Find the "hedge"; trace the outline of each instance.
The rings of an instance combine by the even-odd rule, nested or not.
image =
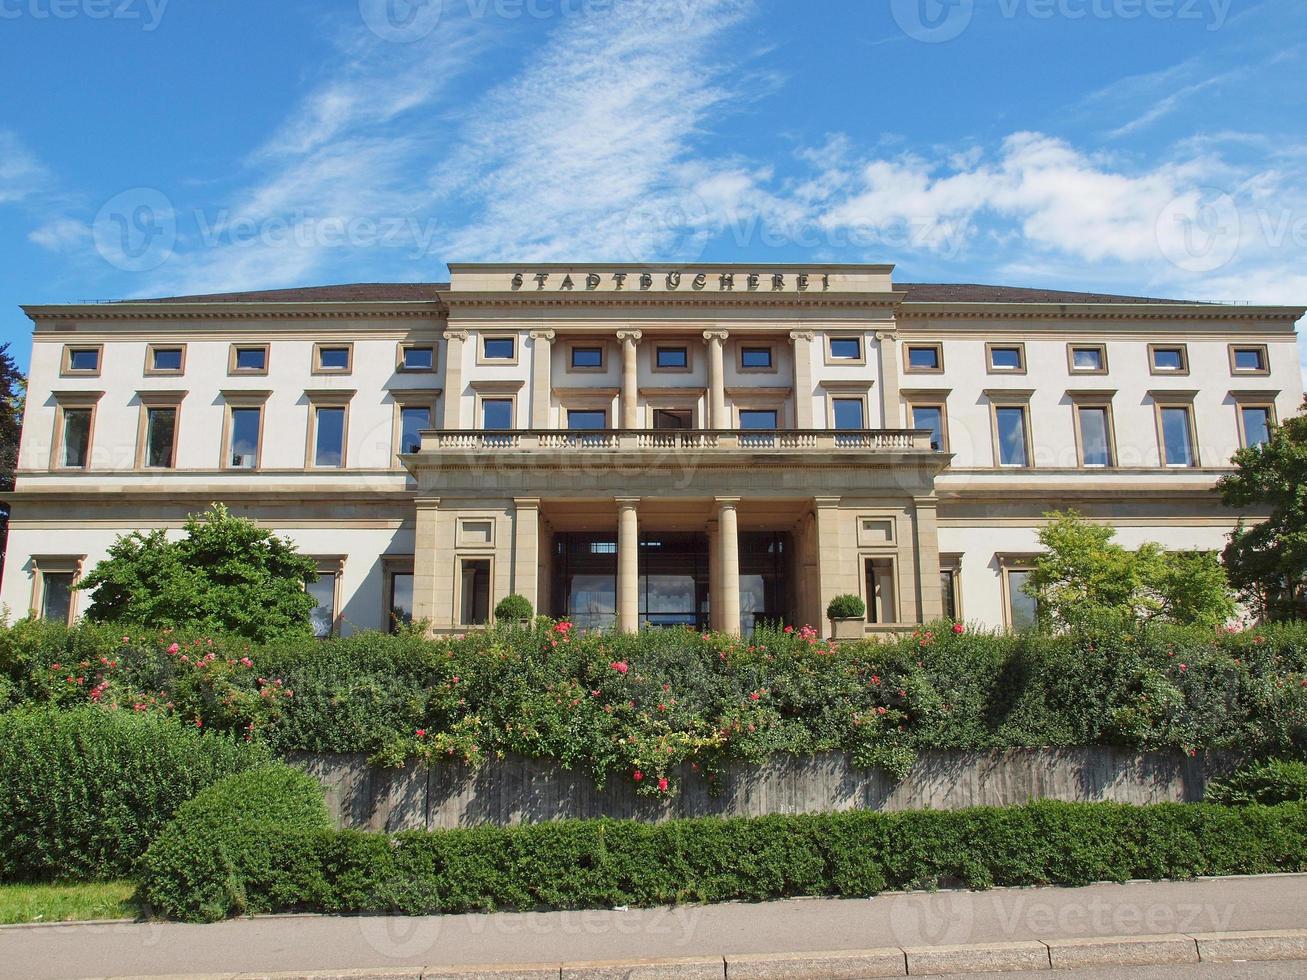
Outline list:
[[[117,712],[85,707],[66,711],[22,710],[0,715],[0,881],[28,881],[56,879],[105,880],[132,876],[136,861],[182,803],[219,778],[268,760],[264,747],[201,732],[160,714]]]
[[[341,913],[438,914],[511,910],[580,909],[829,895],[860,898],[888,890],[950,886],[1081,885],[1097,881],[1307,871],[1307,805],[1258,806],[1077,804],[1041,802],[1018,807],[888,813],[866,811],[743,819],[706,818],[654,824],[610,820],[553,822],[519,827],[385,834],[350,831],[257,828],[225,839],[225,865],[216,869],[205,846],[172,850],[167,861],[150,860],[142,889],[156,912],[184,920],[214,920],[234,914],[297,911]]]
[[[1270,804],[1299,801],[1307,803],[1307,762],[1287,760],[1265,760],[1246,765],[1226,778],[1214,781],[1208,785],[1204,798],[1211,802],[1238,805],[1253,803]]]
[[[653,795],[688,762],[710,779],[731,761],[760,762],[773,754],[845,750],[858,763],[902,774],[924,749],[1113,745],[1139,750],[1234,750],[1250,756],[1307,757],[1307,624],[1239,632],[1138,624],[1090,625],[1062,635],[985,633],[960,624],[935,623],[895,642],[826,643],[811,630],[763,630],[745,640],[678,629],[648,630],[634,636],[583,632],[566,623],[539,621],[450,639],[364,633],[342,639],[257,646],[241,639],[172,633],[137,633],[89,623],[71,628],[27,621],[0,630],[0,686],[15,703],[86,704],[172,714],[189,724],[262,740],[276,752],[363,752],[385,765],[420,757],[477,761],[507,753],[554,761],[604,779],[639,780],[640,792]]]

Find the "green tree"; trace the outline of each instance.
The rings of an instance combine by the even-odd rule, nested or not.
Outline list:
[[[297,552],[294,546],[249,520],[232,516],[222,504],[214,504],[205,514],[188,516],[183,539],[170,542],[162,530],[120,536],[109,549],[109,556],[85,577],[79,587],[90,592],[93,600],[85,616],[92,621],[112,621],[151,627],[178,627],[240,635],[260,643],[275,638],[312,636],[309,614],[316,601],[303,589],[306,582],[316,580],[316,563]]]
[[[1253,509],[1270,514],[1266,520],[1250,524],[1241,518],[1222,556],[1228,576],[1246,604],[1264,618],[1280,620],[1307,617],[1307,413],[1301,413],[1272,429],[1268,442],[1238,451],[1234,456],[1235,471],[1219,480],[1217,487],[1226,506],[1243,510]]]
[[[1133,552],[1114,542],[1116,532],[1112,527],[1087,521],[1074,511],[1048,513],[1049,522],[1038,535],[1045,552],[1038,556],[1025,590],[1036,600],[1043,625],[1061,627],[1103,615],[1134,619],[1161,619],[1184,624],[1215,625],[1226,621],[1234,613],[1234,601],[1215,554],[1197,551],[1167,552],[1154,543],[1146,543]]]
[[[9,343],[0,345],[0,492],[8,492],[14,489],[26,388],[26,381],[9,351]],[[0,503],[0,568],[2,568],[7,541],[9,505]]]

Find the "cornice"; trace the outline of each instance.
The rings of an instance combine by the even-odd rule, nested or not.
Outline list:
[[[902,302],[896,312],[900,319],[907,321],[922,319],[992,320],[997,317],[1013,319],[1096,320],[1240,320],[1251,321],[1282,320],[1293,324],[1307,312],[1304,308],[1273,306],[1238,306],[1214,304],[1119,304],[1107,303],[1085,304],[1007,303],[922,303]]]
[[[878,309],[893,311],[901,302],[904,293],[810,292],[774,292],[769,290],[695,291],[688,289],[681,291],[642,291],[634,290],[584,292],[568,291],[474,291],[450,293],[445,299],[451,312],[461,308],[514,307],[552,308],[569,307],[602,308],[716,306],[743,308],[775,308],[798,307]]]
[[[256,320],[355,319],[362,317],[387,319],[404,318],[443,319],[448,311],[443,303],[426,301],[399,301],[395,302],[287,303],[283,304],[233,303],[119,303],[31,306],[21,307],[41,330],[46,321],[94,321],[99,322],[193,320]]]

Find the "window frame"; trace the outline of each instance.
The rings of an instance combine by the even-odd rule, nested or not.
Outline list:
[[[495,578],[496,554],[492,551],[469,554],[459,551],[455,555],[454,595],[455,625],[461,629],[487,629],[494,625],[495,621],[494,613],[496,602]],[[470,562],[484,563],[488,566],[487,577],[487,604],[486,621],[482,623],[469,623],[464,620],[464,566]]]
[[[1228,347],[1228,355],[1231,375],[1243,377],[1265,377],[1270,375],[1269,344],[1258,344],[1230,343]],[[1239,351],[1258,350],[1261,361],[1261,367],[1257,369],[1241,369],[1236,366],[1236,358]]]
[[[224,419],[221,437],[219,469],[238,472],[256,472],[262,468],[262,453],[266,428],[266,404],[271,395],[271,391],[253,391],[229,390],[220,393],[224,401]],[[239,467],[232,464],[233,453],[232,438],[234,434],[233,415],[235,409],[256,408],[260,410],[259,436],[255,456],[255,465],[251,467]]]
[[[352,374],[354,361],[354,341],[320,341],[313,344],[311,375],[320,376],[339,376]],[[329,368],[324,366],[322,362],[322,354],[324,350],[336,350],[343,349],[346,353],[346,366],[342,368]]]
[[[1074,376],[1100,376],[1109,374],[1109,366],[1107,345],[1103,343],[1073,342],[1067,342],[1066,349],[1068,373]],[[1096,350],[1099,354],[1101,365],[1097,368],[1080,368],[1075,365],[1075,353],[1080,350]]]
[[[986,341],[985,346],[985,356],[986,370],[988,374],[1010,376],[1027,374],[1028,364],[1025,343],[1020,341]],[[1017,351],[1019,363],[1016,368],[1000,367],[996,366],[993,359],[994,351],[1012,349]]]
[[[73,378],[83,378],[100,377],[103,369],[104,359],[104,343],[65,343],[62,350],[61,356],[60,377]],[[72,364],[72,356],[75,351],[89,351],[96,351],[96,367],[92,369],[73,369]]]
[[[825,366],[865,366],[867,362],[867,339],[865,334],[846,331],[827,331],[824,335],[824,341],[823,345]],[[859,356],[855,358],[836,357],[833,352],[833,342],[837,340],[854,340],[858,343]]]
[[[959,553],[941,553],[939,557],[939,567],[941,575],[948,572],[951,576],[952,596],[954,609],[953,622],[965,622],[965,612],[963,606],[963,592],[961,583],[962,573],[962,561],[963,555]],[[941,614],[945,613],[943,598],[942,581],[941,582]]]
[[[1190,372],[1190,364],[1186,343],[1149,343],[1147,346],[1149,371],[1151,375],[1162,377],[1179,377],[1188,376]],[[1161,351],[1170,351],[1173,350],[1178,351],[1180,355],[1181,365],[1179,369],[1170,369],[1158,368],[1156,361],[1156,354]]]
[[[71,626],[78,617],[77,602],[80,593],[77,586],[82,576],[87,555],[81,554],[51,554],[49,555],[33,555],[29,557],[32,579],[29,603],[29,616],[34,619],[44,619],[44,604],[46,588],[46,576],[56,574],[72,576],[70,591],[68,615],[65,624]]]
[[[1030,402],[1034,391],[1024,390],[989,389],[984,392],[990,406],[990,414],[993,468],[997,469],[1014,470],[1035,468],[1033,428],[1031,406]],[[1024,465],[1001,462],[1001,447],[998,423],[998,408],[1022,408],[1026,460]]]
[[[1276,409],[1276,403],[1279,391],[1257,391],[1230,391],[1229,395],[1234,405],[1239,449],[1249,448],[1243,413],[1245,409],[1254,408],[1265,409],[1268,417],[1268,429],[1279,425]]]
[[[1026,553],[1022,554],[1002,554],[996,555],[1000,573],[1001,595],[1004,629],[1009,632],[1014,632],[1018,629],[1013,622],[1011,598],[1014,593],[1010,580],[1011,573],[1018,572],[1033,573],[1039,555],[1035,553]],[[1030,628],[1038,624],[1038,606],[1036,601],[1035,623]]]
[[[603,374],[607,372],[610,366],[608,344],[601,339],[587,340],[568,341],[566,351],[565,372],[579,374]],[[577,350],[597,350],[599,354],[599,366],[579,366],[574,363]]]
[[[481,334],[478,339],[477,350],[478,366],[516,366],[519,362],[521,344],[518,335],[512,332],[492,332]],[[506,340],[510,342],[512,347],[512,353],[510,357],[504,358],[487,356],[487,342]]]
[[[1072,405],[1074,435],[1076,451],[1077,468],[1096,471],[1118,469],[1119,459],[1115,434],[1113,407],[1114,390],[1091,390],[1089,391],[1068,391],[1067,395]],[[1083,432],[1081,424],[1081,409],[1102,409],[1105,414],[1106,438],[1109,461],[1105,466],[1086,464]]]
[[[381,559],[383,580],[381,594],[381,615],[384,633],[391,634],[397,632],[398,623],[392,618],[394,582],[395,576],[408,575],[413,581],[413,591],[412,602],[416,607],[416,596],[415,557],[411,555],[383,555]]]
[[[768,341],[740,340],[734,343],[735,351],[735,364],[737,372],[741,374],[776,374],[779,370],[777,351],[777,345]],[[765,349],[768,353],[768,365],[764,367],[748,366],[744,365],[744,356],[746,351],[759,351]]]
[[[143,376],[181,376],[185,374],[188,343],[182,342],[180,343],[148,343],[146,349],[145,364],[143,370]],[[180,350],[180,367],[176,369],[158,369],[153,366],[155,353],[163,350]]]
[[[828,428],[833,431],[859,431],[857,430],[840,430],[836,423],[836,404],[841,401],[847,401],[856,402],[860,407],[863,423],[860,430],[867,430],[870,426],[870,407],[867,391],[850,391],[834,390],[827,392],[827,416]]]
[[[55,391],[51,393],[55,401],[55,414],[49,466],[49,471],[76,472],[85,472],[91,469],[99,401],[105,393],[101,391]],[[86,465],[82,467],[70,467],[62,464],[65,433],[65,412],[69,410],[90,410],[86,455]]]
[[[688,374],[694,371],[694,347],[688,341],[664,340],[654,342],[649,345],[650,355],[650,369],[652,373],[671,374]],[[665,349],[679,349],[685,352],[686,363],[684,367],[660,366],[658,356],[659,352]]]
[[[939,408],[941,417],[941,429],[940,436],[942,444],[936,452],[950,452],[950,441],[947,402],[952,389],[904,389],[899,392],[905,407],[905,420],[908,424],[908,428],[914,429],[918,428],[913,417],[914,410],[918,407],[927,408]]]
[[[569,432],[578,431],[588,432],[601,431],[608,431],[610,427],[610,406],[598,407],[582,405],[571,405],[560,408],[564,415],[561,421],[565,423],[560,427]],[[603,419],[603,424],[597,428],[572,429],[570,422],[570,417],[573,412],[601,415]]]
[[[1160,468],[1171,470],[1199,469],[1202,465],[1200,456],[1196,414],[1194,403],[1197,391],[1149,391],[1149,396],[1153,403],[1159,463]],[[1164,436],[1163,409],[1181,408],[1187,413],[1190,462],[1186,464],[1175,464],[1168,462]]]
[[[903,624],[903,599],[897,549],[869,550],[860,549],[858,553],[859,567],[859,591],[865,606],[864,619],[865,627],[875,629],[896,627]],[[870,562],[888,562],[890,571],[889,577],[894,591],[893,600],[892,618],[880,619],[872,619],[873,612],[876,608],[876,598],[867,591],[867,567]]]
[[[324,636],[316,639],[330,639],[340,635],[340,627],[343,621],[343,615],[341,606],[342,592],[342,582],[347,555],[309,555],[316,563],[319,580],[329,575],[333,580],[333,613],[329,632]],[[305,586],[307,591],[308,582]]]
[[[135,456],[133,467],[136,471],[161,472],[175,470],[179,453],[181,425],[181,405],[188,392],[187,390],[169,391],[145,390],[137,392],[139,404],[138,425]],[[165,467],[148,466],[149,413],[158,409],[172,409],[175,413],[172,451],[169,465]]]
[[[401,341],[397,343],[395,368],[396,374],[434,374],[437,370],[439,356],[438,352],[439,344],[435,341]],[[405,361],[405,352],[410,349],[431,349],[431,368],[421,368],[407,367]]]
[[[908,375],[937,375],[945,373],[943,342],[920,342],[912,341],[903,343],[903,374]],[[936,356],[936,367],[930,368],[917,367],[911,364],[911,351],[915,349],[934,349]]]
[[[260,376],[265,376],[269,373],[270,363],[270,343],[238,343],[234,342],[229,345],[228,375],[241,377]],[[262,369],[241,368],[237,367],[238,351],[261,349],[264,356]]]
[[[304,469],[322,471],[343,470],[348,468],[348,457],[350,422],[350,403],[356,392],[352,390],[328,390],[305,391],[309,411],[306,432],[306,445]],[[317,453],[318,411],[325,408],[337,408],[343,410],[340,463],[334,466],[318,464],[316,460]]]
[[[427,408],[429,412],[429,428],[435,428],[438,424],[437,410],[440,392],[417,389],[410,391],[392,391],[393,409],[392,450],[392,468],[402,469],[400,458],[403,453],[403,411],[407,408]]]

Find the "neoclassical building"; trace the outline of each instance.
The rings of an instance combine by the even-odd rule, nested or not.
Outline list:
[[[325,636],[421,618],[443,634],[487,624],[499,599],[516,591],[542,611],[590,627],[688,626],[746,632],[761,620],[824,626],[826,602],[844,592],[867,599],[867,633],[893,632],[944,616],[1018,628],[1034,615],[1022,588],[1048,510],[1071,507],[1117,528],[1122,544],[1219,549],[1237,518],[1212,492],[1236,448],[1262,440],[1278,418],[1297,412],[1303,392],[1294,326],[1304,309],[1197,303],[995,286],[894,283],[890,265],[708,265],[696,266],[451,264],[450,283],[363,284],[24,309],[35,325],[29,389],[2,591],[8,614],[74,618],[89,600],[72,587],[123,532],[172,527],[217,500],[288,537],[319,562],[316,627]]]

